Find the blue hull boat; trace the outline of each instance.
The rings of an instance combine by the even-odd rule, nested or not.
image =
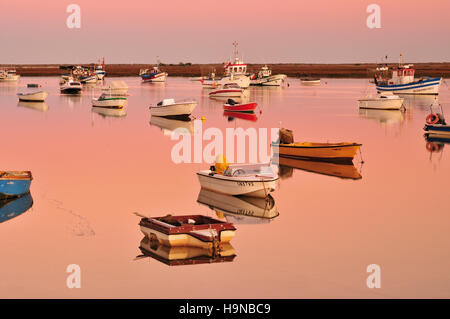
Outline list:
[[[425,124],[424,130],[430,135],[435,136],[445,137],[450,138],[450,125],[436,124]]]
[[[31,208],[33,204],[33,200],[31,195],[32,194],[28,193],[20,197],[16,198],[0,200],[0,223],[2,223],[18,216],[26,212]]]
[[[405,84],[398,84],[394,85],[384,84],[377,84],[376,88],[379,93],[387,92],[391,92],[394,94],[419,94],[417,95],[428,94],[435,95],[439,94],[439,89],[441,82],[442,78],[431,78],[427,77],[420,80]]]
[[[32,179],[32,175],[30,171],[0,171],[0,199],[13,197],[17,197],[25,194],[29,192],[30,187]]]

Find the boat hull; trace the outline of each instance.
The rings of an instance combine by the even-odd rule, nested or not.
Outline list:
[[[32,179],[31,172],[5,172],[0,172],[0,192],[0,198],[6,198],[17,197],[25,194],[29,192]],[[1,177],[3,173],[6,173],[5,177]],[[12,174],[20,174],[15,176],[9,175]]]
[[[41,92],[29,93],[18,93],[18,95],[19,101],[32,102],[44,102],[45,100],[48,96],[48,92],[44,91],[39,91]]]
[[[10,76],[0,78],[0,82],[15,82],[19,80],[20,76],[21,75],[8,75]]]
[[[29,192],[17,198],[6,199],[0,200],[0,223],[7,221],[20,215],[27,211],[31,208],[33,204],[33,200],[31,195]]]
[[[197,105],[197,102],[191,102],[187,103],[178,103],[170,105],[164,106],[158,106],[152,107],[150,108],[150,112],[152,116],[168,117],[176,118],[177,117],[186,117],[190,116]]]
[[[244,93],[242,89],[219,89],[209,93],[209,97],[233,97],[242,98],[244,95]]]
[[[124,107],[127,101],[127,98],[114,97],[102,100],[95,98],[92,101],[92,105],[93,107],[110,108],[116,108],[120,109]]]
[[[434,124],[426,124],[424,128],[425,131],[432,137],[442,137],[446,138],[450,137],[450,125]]]
[[[84,77],[80,79],[80,82],[86,84],[93,84],[97,82],[97,77],[95,76],[90,76],[88,77]]]
[[[399,110],[403,105],[404,98],[393,99],[389,98],[390,99],[375,99],[377,98],[372,99],[368,98],[369,99],[360,99],[358,100],[359,108],[364,109],[390,110]]]
[[[274,153],[287,157],[305,159],[313,159],[317,161],[326,161],[342,163],[351,163],[356,153],[362,144],[352,143],[341,143],[337,144],[319,143],[294,143],[292,144],[271,144],[274,149]]]
[[[197,174],[201,187],[205,189],[228,195],[244,195],[254,197],[263,198],[267,197],[269,193],[274,191],[278,186],[278,177],[274,179],[254,179],[250,180],[242,178],[228,178],[225,176],[219,174],[209,175],[208,171],[199,171]]]
[[[232,112],[253,112],[257,106],[257,103],[247,103],[245,104],[236,104],[234,105],[226,104],[225,103],[223,107],[225,111]]]
[[[439,94],[439,90],[442,78],[434,78],[421,81],[417,81],[410,83],[406,84],[392,85],[376,85],[376,88],[379,93],[386,92],[391,92],[395,94],[428,94],[435,95]]]
[[[277,74],[279,75],[272,75],[267,77],[256,79],[250,81],[250,85],[255,86],[281,86],[284,82],[287,77],[288,76],[281,74]]]
[[[166,72],[162,72],[152,76],[148,75],[145,75],[145,74],[141,76],[143,82],[165,82],[168,75]]]

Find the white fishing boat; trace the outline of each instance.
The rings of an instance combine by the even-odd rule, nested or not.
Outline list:
[[[193,111],[197,105],[197,101],[189,100],[176,102],[174,99],[164,99],[158,103],[154,106],[150,106],[149,108],[152,116],[171,117],[188,117]]]
[[[368,95],[364,98],[358,100],[359,108],[364,109],[390,110],[398,110],[402,108],[404,99],[398,96],[391,93],[385,93],[372,96],[374,95]]]
[[[439,90],[442,78],[438,77],[436,78],[426,77],[426,76],[419,79],[414,79],[415,70],[413,64],[403,64],[401,53],[400,55],[400,61],[398,67],[392,69],[392,75],[389,74],[389,70],[387,66],[379,66],[376,70],[376,74],[374,78],[374,82],[376,86],[377,91],[381,93],[387,92],[391,92],[395,94],[428,94],[435,95],[439,94]]]
[[[214,91],[209,92],[209,97],[234,97],[241,98],[245,95],[245,90],[235,83],[230,83],[220,86],[219,88],[212,90]]]
[[[272,75],[272,70],[268,68],[267,64],[261,68],[261,69],[258,73],[251,76],[250,79],[251,80],[250,85],[255,86],[280,86],[283,84],[287,77],[287,75],[282,74]]]
[[[0,82],[17,82],[20,77],[21,76],[16,74],[16,70],[12,69],[8,69],[10,70],[0,70]]]
[[[127,102],[127,98],[125,97],[111,96],[104,93],[102,93],[99,98],[94,98],[92,99],[92,103],[93,107],[112,108],[123,108]]]
[[[83,76],[80,78],[80,82],[84,84],[95,84],[97,81],[97,77],[94,73],[94,75],[87,75]]]
[[[48,92],[34,88],[27,88],[27,89],[21,92],[17,93],[17,95],[19,99],[19,101],[32,102],[44,102],[48,95]]]
[[[103,92],[113,96],[126,96],[128,92],[128,86],[124,81],[120,80],[119,81],[115,81],[111,82],[108,86],[103,87],[102,90]]]
[[[277,187],[279,178],[277,174],[273,172],[269,164],[235,164],[231,165],[225,164],[224,170],[219,170],[216,162],[216,166],[211,166],[210,170],[204,170],[197,172],[198,179],[202,188],[224,194],[233,195],[243,195],[263,198],[267,197],[270,192],[274,191]]]
[[[165,82],[168,75],[168,73],[160,70],[160,63],[158,60],[158,64],[150,70],[148,69],[141,69],[139,75],[140,75],[143,82]]]
[[[76,81],[71,77],[69,77],[66,79],[62,78],[61,82],[60,83],[60,92],[64,94],[78,94],[81,92],[82,88],[82,86],[80,82]]]
[[[320,85],[321,81],[319,78],[301,78],[301,84],[304,85],[315,86]]]
[[[100,62],[100,59],[98,65],[97,64],[94,70],[94,73],[98,80],[103,80],[106,74],[105,68],[104,57],[102,62]]]

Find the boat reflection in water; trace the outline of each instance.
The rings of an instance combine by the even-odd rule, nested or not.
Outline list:
[[[223,115],[226,117],[228,117],[228,121],[232,121],[236,118],[249,121],[255,122],[257,121],[257,117],[255,113],[244,113],[236,112],[224,111]]]
[[[281,178],[287,178],[292,177],[293,173],[293,169],[298,169],[314,173],[330,176],[338,177],[344,179],[350,179],[357,180],[362,178],[361,174],[357,170],[353,163],[337,163],[321,161],[317,161],[282,157],[279,157],[278,161],[279,165],[279,174]],[[274,159],[274,164],[276,164],[276,159]]]
[[[42,112],[44,112],[48,111],[49,107],[45,102],[35,102],[19,101],[17,105],[17,106],[21,107],[25,107],[31,109]]]
[[[28,192],[22,196],[14,198],[0,200],[0,223],[7,221],[20,215],[27,211],[31,208],[33,204],[33,200],[31,194]]]
[[[142,254],[135,258],[138,259],[149,257],[157,260],[169,266],[190,265],[212,263],[232,262],[236,256],[234,249],[230,243],[225,243],[221,244],[221,249],[217,250],[212,248],[188,247],[179,246],[171,247],[160,244],[158,240],[145,237],[141,240],[139,250],[140,248]]]
[[[404,104],[407,109],[411,108],[416,107],[423,110],[429,111],[430,104],[431,105],[439,102],[439,95],[403,95],[399,94],[403,99],[404,97]]]
[[[194,134],[194,128],[193,121],[189,119],[190,120],[167,119],[169,118],[160,117],[156,116],[152,116],[150,120],[150,125],[159,127],[163,131],[164,135],[171,135],[174,130],[179,129],[183,129],[183,131],[189,134]]]
[[[429,152],[431,153],[429,154],[442,152],[445,146],[445,144],[450,144],[450,137],[440,137],[432,136],[428,134],[424,135],[426,142],[426,148],[428,152]]]
[[[113,117],[115,118],[126,117],[127,113],[126,107],[120,108],[121,109],[115,108],[106,108],[98,107],[94,107],[91,109],[93,113],[96,113],[103,117]]]
[[[405,119],[405,115],[403,111],[399,110],[384,110],[364,109],[359,109],[359,117],[374,120],[382,124],[390,125],[398,123],[402,123]]]
[[[226,217],[227,222],[235,224],[254,224],[267,223],[280,215],[275,205],[275,201],[271,195],[266,198],[260,198],[245,196],[234,196],[218,193],[204,189],[201,189],[198,197],[197,202],[206,206],[215,211],[218,217],[221,218]]]

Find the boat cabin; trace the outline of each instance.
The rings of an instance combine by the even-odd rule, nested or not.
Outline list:
[[[273,178],[276,176],[269,164],[234,164],[229,166],[224,170],[223,175],[226,176],[249,176],[256,175],[261,177],[263,176]]]
[[[266,65],[261,68],[261,69],[258,73],[258,78],[263,78],[271,76],[272,72],[267,66],[268,65]]]
[[[226,76],[237,75],[245,75],[247,72],[247,64],[246,64],[241,60],[237,57],[236,57],[233,63],[229,62],[224,65],[224,72]]]

